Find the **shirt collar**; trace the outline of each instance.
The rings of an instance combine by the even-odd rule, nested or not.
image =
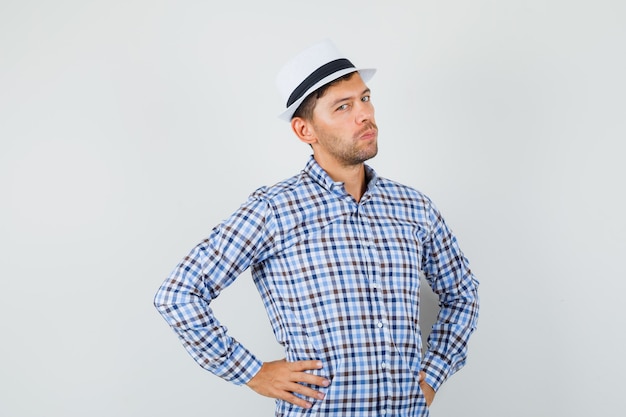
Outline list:
[[[311,155],[303,171],[305,173],[324,188],[329,191],[343,194],[347,194],[343,186],[343,182],[335,182],[317,162],[312,155]],[[367,181],[366,194],[371,193],[375,188],[378,181],[378,177],[374,169],[367,165],[365,165],[366,179]]]

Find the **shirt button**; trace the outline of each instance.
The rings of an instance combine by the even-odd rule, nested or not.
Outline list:
[[[378,328],[382,328],[384,325],[382,321],[380,322],[378,322],[377,325]]]
[[[383,409],[382,411],[381,409],[381,414],[384,415],[386,415],[387,411],[388,410]]]
[[[384,369],[388,368],[387,367],[387,364],[384,362],[381,363],[381,368]]]

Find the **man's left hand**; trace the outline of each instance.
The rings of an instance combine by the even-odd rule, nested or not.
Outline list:
[[[419,376],[419,384],[425,398],[427,406],[430,407],[434,399],[435,395],[435,391],[425,380],[426,375],[424,371],[420,371]]]

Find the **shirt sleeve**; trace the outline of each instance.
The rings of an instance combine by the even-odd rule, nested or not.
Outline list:
[[[431,228],[430,239],[426,242],[424,256],[424,271],[426,279],[439,298],[440,311],[436,322],[433,326],[428,341],[428,349],[423,360],[422,369],[426,374],[426,382],[432,387],[437,390],[445,380],[464,366],[466,361],[468,340],[475,329],[478,317],[479,302],[477,290],[479,284],[471,272],[468,261],[460,250],[456,238],[449,229],[438,210],[430,202],[429,211],[429,221]]]
[[[272,218],[267,202],[252,197],[228,219],[213,229],[209,237],[195,247],[177,266],[159,288],[154,299],[154,305],[175,332],[188,352],[200,366],[218,376],[239,385],[247,383],[260,369],[262,362],[236,340],[228,334],[226,329],[214,315],[210,305],[211,301],[238,276],[251,265],[261,261],[268,256],[273,246],[272,231]]]

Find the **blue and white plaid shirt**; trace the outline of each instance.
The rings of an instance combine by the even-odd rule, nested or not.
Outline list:
[[[419,370],[426,371],[428,384],[436,389],[465,363],[468,339],[475,328],[478,314],[477,283],[454,237],[429,199],[418,191],[382,178],[367,166],[368,188],[358,203],[311,158],[302,173],[274,186],[259,189],[228,219],[216,227],[208,238],[195,247],[164,282],[154,298],[156,307],[179,336],[189,353],[202,367],[223,378],[238,384],[245,384],[259,371],[262,362],[228,334],[209,308],[210,302],[247,268],[252,267],[252,275],[269,315],[276,339],[284,347],[287,361],[321,359],[324,369],[312,371],[331,380],[330,387],[313,387],[327,394],[323,400],[306,399],[315,404],[308,410],[277,400],[276,416],[427,416],[428,412],[418,381]],[[440,299],[440,315],[430,334],[428,351],[423,354],[419,318],[420,270]]]

